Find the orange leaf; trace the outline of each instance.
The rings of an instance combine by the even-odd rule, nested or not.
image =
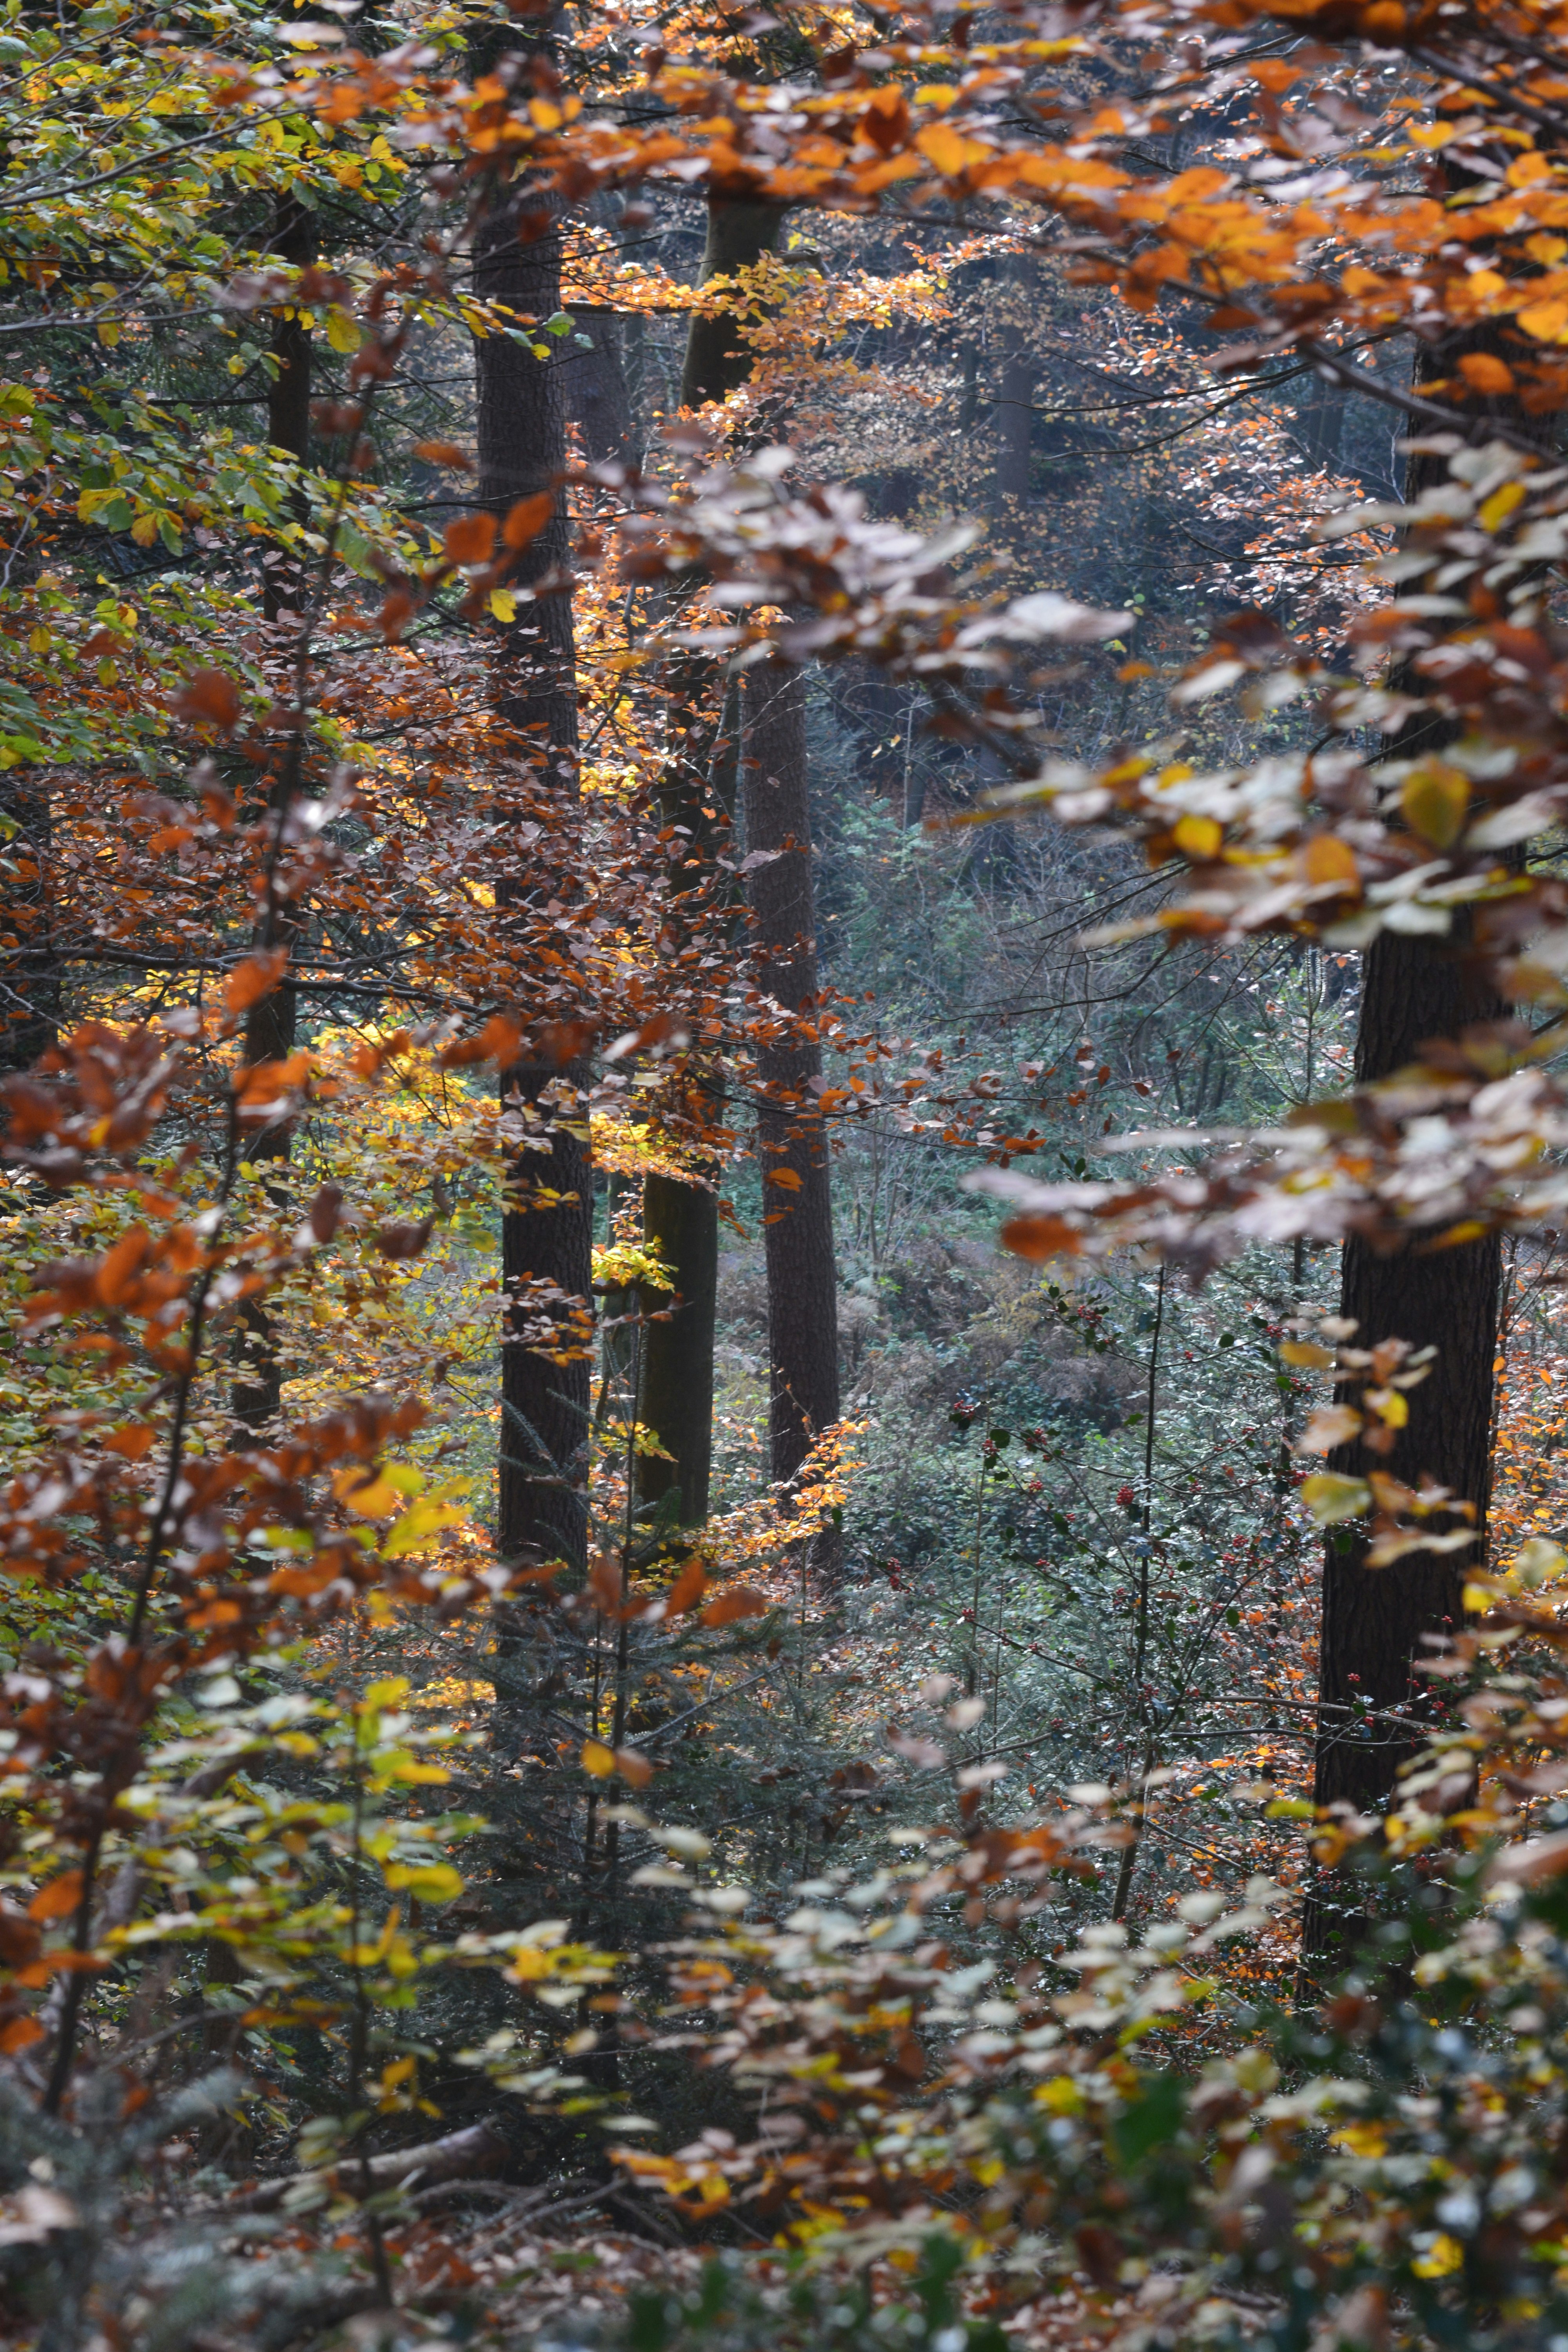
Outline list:
[[[515,1062],[523,1034],[522,1024],[510,1015],[495,1014],[471,1038],[454,1041],[441,1050],[439,1060],[444,1067],[462,1067],[489,1059],[506,1068]]]
[[[1040,1262],[1059,1255],[1077,1255],[1080,1245],[1079,1234],[1065,1219],[1054,1214],[1026,1214],[1010,1220],[1002,1229],[1000,1237],[1005,1249],[1031,1262]]]
[[[146,1259],[151,1247],[151,1237],[145,1226],[135,1226],[122,1235],[100,1262],[94,1276],[94,1289],[100,1303],[111,1307],[121,1303],[128,1294],[134,1278]]]
[[[519,551],[530,545],[552,518],[555,508],[554,494],[542,492],[516,503],[506,517],[501,534],[504,544],[510,550]]]
[[[1333,834],[1325,832],[1314,835],[1306,845],[1303,860],[1307,877],[1314,886],[1336,881],[1357,887],[1360,877],[1355,855],[1349,845]]]
[[[414,455],[427,463],[468,471],[472,470],[471,459],[456,445],[447,441],[434,439],[419,441],[414,445]]]
[[[288,963],[287,950],[279,948],[258,952],[244,960],[229,976],[224,990],[226,1009],[232,1014],[242,1013],[274,989]]]
[[[738,1620],[766,1616],[771,1605],[765,1597],[752,1588],[739,1587],[722,1592],[702,1611],[700,1622],[706,1626],[718,1627]]]
[[[459,518],[447,526],[444,539],[444,551],[448,561],[457,565],[473,565],[487,562],[495,541],[497,527],[495,518],[489,514],[479,513]]]
[[[1483,394],[1502,394],[1513,391],[1515,381],[1511,369],[1500,358],[1484,352],[1471,352],[1461,357],[1458,362],[1459,371],[1472,388]]]
[[[795,1171],[788,1168],[777,1168],[768,1171],[766,1179],[767,1182],[789,1191],[799,1192],[803,1186],[803,1178]]]
[[[157,1432],[153,1425],[143,1423],[128,1425],[110,1432],[102,1441],[106,1450],[130,1461],[143,1457],[155,1442]]]
[[[667,1615],[671,1617],[687,1612],[700,1603],[708,1590],[708,1580],[700,1559],[694,1558],[689,1560],[677,1578],[667,1597]]]
[[[7,2056],[15,2054],[45,2038],[46,2029],[32,2016],[20,2016],[13,2019],[0,2029],[0,2053]]]
[[[68,1916],[75,1911],[80,1900],[82,1889],[82,1873],[79,1870],[72,1870],[61,1874],[38,1890],[28,1906],[28,1916],[38,1923],[48,1922]]]
[[[653,1767],[647,1758],[635,1748],[621,1748],[613,1751],[616,1769],[630,1786],[639,1789],[646,1786],[653,1776]]]

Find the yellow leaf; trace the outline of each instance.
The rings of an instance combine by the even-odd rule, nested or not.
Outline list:
[[[464,1881],[458,1872],[447,1863],[423,1864],[392,1864],[384,1873],[388,1888],[406,1891],[422,1902],[443,1903],[452,1900],[463,1891]]]
[[[1435,761],[1414,770],[1405,780],[1400,794],[1401,812],[1413,831],[1437,848],[1446,849],[1457,839],[1464,823],[1469,801],[1469,780],[1458,769]]]
[[[326,320],[327,339],[331,349],[341,354],[353,354],[359,351],[363,339],[362,331],[357,322],[341,308],[333,306],[328,309]]]
[[[506,589],[491,590],[488,600],[489,609],[493,617],[504,624],[510,623],[514,619],[517,608],[516,596],[512,591]]]
[[[1366,1481],[1322,1472],[1305,1480],[1300,1491],[1303,1502],[1320,1525],[1330,1525],[1358,1517],[1369,1509],[1373,1496]]]
[[[616,1769],[615,1751],[598,1740],[591,1739],[584,1741],[580,1759],[584,1768],[594,1778],[606,1778]]]
[[[1524,486],[1517,482],[1503,484],[1483,502],[1478,511],[1478,520],[1487,532],[1494,532],[1525,499]]]
[[[1316,1343],[1301,1341],[1287,1341],[1281,1344],[1279,1353],[1286,1362],[1295,1366],[1319,1370],[1330,1368],[1335,1360],[1331,1351]]]
[[[1182,817],[1174,826],[1173,837],[1178,849],[1193,862],[1209,862],[1217,856],[1223,843],[1223,828],[1215,819],[1190,814]]]
[[[466,1515],[460,1508],[423,1498],[417,1500],[394,1523],[382,1546],[383,1556],[394,1559],[426,1548],[435,1537],[449,1527],[463,1524]]]
[[[367,1519],[390,1517],[398,1511],[404,1496],[384,1476],[368,1476],[363,1470],[351,1468],[338,1472],[333,1478],[333,1493],[353,1517]]]
[[[1323,832],[1312,837],[1306,845],[1303,860],[1307,879],[1314,885],[1342,882],[1354,887],[1360,883],[1359,870],[1353,851],[1334,835]]]
[[[1403,1393],[1394,1389],[1375,1388],[1365,1391],[1365,1402],[1376,1411],[1385,1426],[1397,1429],[1406,1425],[1409,1418],[1408,1401]]]
[[[968,144],[961,135],[946,125],[930,124],[920,131],[914,143],[943,176],[954,176],[963,172],[967,159]]]
[[[1462,2268],[1464,2262],[1463,2249],[1454,2237],[1440,2232],[1434,2240],[1427,2252],[1411,2264],[1415,2274],[1425,2279],[1436,2279],[1447,2276]]]

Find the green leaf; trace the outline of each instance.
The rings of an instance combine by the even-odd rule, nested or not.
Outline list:
[[[1117,2156],[1123,2166],[1130,2166],[1174,2137],[1180,2128],[1184,2110],[1184,2084],[1180,2076],[1169,2073],[1151,2079],[1139,2100],[1113,2124],[1112,2132]]]

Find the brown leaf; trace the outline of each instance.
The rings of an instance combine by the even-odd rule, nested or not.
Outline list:
[[[233,728],[241,714],[240,696],[235,682],[225,673],[211,667],[197,670],[172,698],[172,708],[176,714],[198,723],[210,723],[226,730]]]
[[[631,1787],[639,1789],[647,1786],[653,1777],[653,1766],[639,1750],[621,1747],[613,1751],[616,1769]]]
[[[1080,1248],[1080,1238],[1075,1228],[1060,1216],[1047,1213],[1020,1215],[1008,1221],[1002,1228],[1000,1237],[1005,1249],[1031,1262],[1040,1262],[1059,1255],[1076,1255]]]
[[[322,1184],[311,1202],[308,1217],[312,1235],[318,1244],[326,1244],[333,1236],[339,1224],[343,1194],[342,1188],[328,1181]]]
[[[426,1245],[435,1223],[435,1216],[431,1214],[419,1221],[389,1221],[379,1227],[375,1236],[375,1246],[384,1256],[395,1261],[410,1261],[420,1255]]]
[[[94,1288],[98,1300],[111,1307],[124,1301],[152,1247],[151,1236],[145,1227],[136,1225],[121,1237],[99,1263],[94,1277]]]

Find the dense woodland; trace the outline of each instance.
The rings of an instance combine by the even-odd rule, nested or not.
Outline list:
[[[247,0],[5,0],[0,15],[0,2342],[42,2352],[529,2345],[605,2352],[1048,2352],[1568,2347],[1568,16],[1556,0],[387,0],[265,13]]]

